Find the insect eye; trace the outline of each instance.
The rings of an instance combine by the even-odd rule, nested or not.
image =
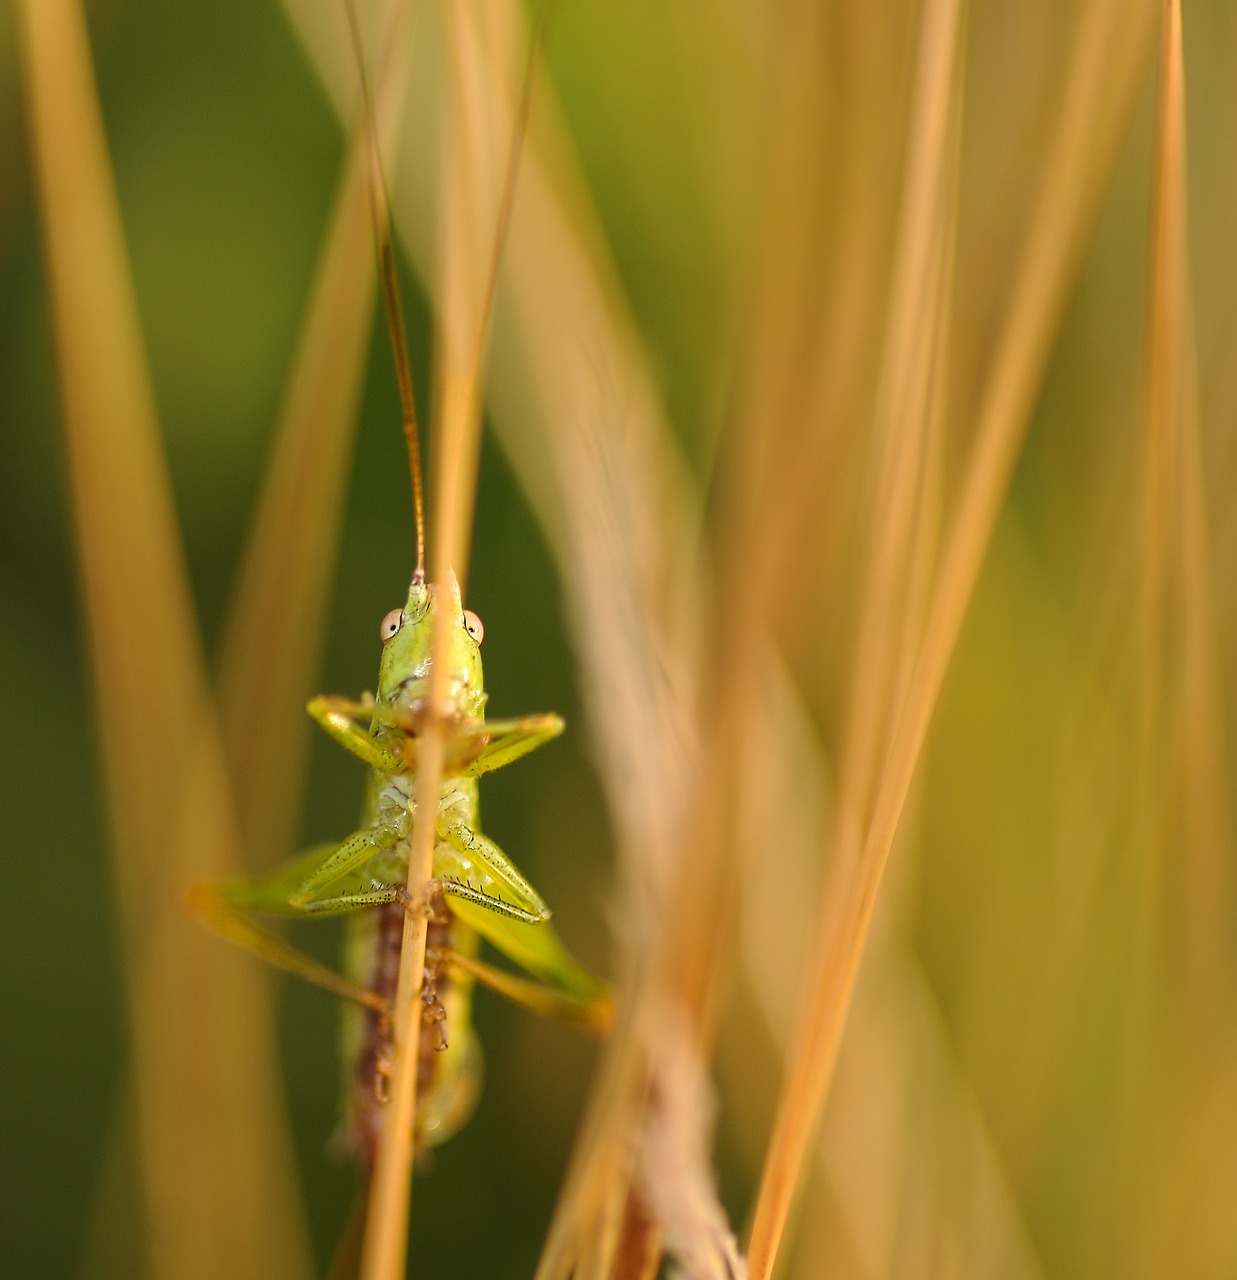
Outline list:
[[[383,619],[380,625],[380,637],[385,642],[392,638],[400,629],[405,619],[403,610],[398,608],[390,611]]]
[[[479,617],[473,611],[465,610],[463,615],[464,627],[472,639],[479,645],[482,641],[484,634],[484,627]]]

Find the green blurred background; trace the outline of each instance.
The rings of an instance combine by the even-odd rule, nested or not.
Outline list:
[[[976,1109],[1028,1250],[1044,1276],[1222,1275],[1237,1251],[1231,1160],[1192,1165],[1173,1143],[1173,1089],[1146,1084],[1147,1028],[1130,1028],[1140,973],[1138,873],[1128,831],[1104,827],[1071,924],[1072,850],[1086,845],[1086,823],[1061,835],[1060,813],[1087,802],[1088,760],[1124,745],[1121,714],[1100,725],[1107,657],[1098,595],[1130,565],[1124,538],[1135,506],[1153,85],[1146,81],[1061,326],[1034,419],[942,699],[903,842],[895,852],[894,890],[914,967],[968,1105]],[[125,1071],[124,1003],[62,465],[55,363],[20,99],[12,14],[0,11],[0,700],[5,890],[0,899],[0,1263],[9,1275],[136,1275],[141,1254],[117,1120]],[[197,6],[101,0],[89,9],[100,92],[199,614],[213,654],[346,141],[292,30],[277,5],[229,0]],[[730,396],[746,237],[761,170],[745,97],[760,52],[741,43],[742,22],[703,28],[707,5],[670,15],[657,3],[579,5],[559,0],[548,49],[556,89],[679,445],[706,490]],[[496,445],[483,444],[468,604],[485,620],[487,684],[495,714],[557,709],[570,725],[561,741],[485,784],[484,825],[549,899],[568,944],[599,972],[609,967],[610,842],[564,626],[562,597],[541,532]],[[582,1037],[481,996],[476,1010],[489,1071],[479,1111],[416,1187],[412,1247],[420,1276],[531,1275],[572,1141],[595,1050]],[[1225,713],[1232,713],[1232,470],[1235,413],[1237,100],[1230,84],[1237,18],[1220,0],[1186,10],[1192,209],[1205,456]],[[387,338],[376,330],[320,688],[349,694],[373,685],[381,616],[400,599],[411,566],[411,512]],[[1052,24],[1031,23],[1026,5],[974,5],[968,87],[975,105],[960,255],[964,271],[1003,263],[1003,216],[1041,106],[1060,90]],[[338,1110],[334,1007],[326,996],[279,979],[284,1074],[316,1258],[323,1267],[350,1207],[352,1173],[326,1151]],[[772,1100],[774,1041],[741,1001],[723,1048],[720,1171],[723,1198],[737,1223],[748,1208]],[[1161,1197],[1187,1193],[1212,1230],[1209,1266],[1130,1258],[1124,1226]],[[301,836],[318,842],[352,829],[362,771],[319,735]],[[830,743],[846,665],[822,659],[813,720]],[[428,306],[408,281],[418,385],[428,386]],[[840,69],[823,132],[845,160],[846,78]],[[844,1218],[838,1193],[811,1184],[807,1215]],[[302,944],[329,959],[335,929],[304,929]],[[1142,1139],[1135,1118],[1142,1099],[1167,1130]],[[906,76],[907,48],[889,46],[889,78]],[[913,1141],[935,1151],[950,1140],[908,1124]],[[836,1274],[900,1274],[889,1266],[841,1267]],[[896,155],[900,137],[854,144]],[[1233,974],[1214,975],[1224,1011]],[[794,974],[774,970],[770,987],[794,986]]]

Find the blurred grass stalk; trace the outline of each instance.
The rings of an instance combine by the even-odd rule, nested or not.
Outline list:
[[[468,73],[476,39],[464,6],[448,6],[443,15],[451,59],[450,102],[441,161],[443,263],[432,434],[436,460],[431,491],[435,499],[428,552],[430,580],[444,590],[453,572],[463,592],[466,586],[480,444],[484,371],[498,269],[518,173],[526,109],[513,116],[505,149],[488,147],[478,130],[485,113],[479,98],[486,80]],[[391,1084],[392,1102],[384,1120],[368,1203],[360,1270],[363,1280],[398,1280],[407,1270],[408,1221],[416,1111],[421,991],[424,971],[427,919],[405,919],[394,1015],[396,1055]],[[438,794],[451,721],[446,654],[450,618],[441,610],[435,615],[427,722],[419,741],[417,783],[420,794]],[[414,897],[422,893],[432,874],[436,811],[425,806],[417,811],[411,838],[407,888]],[[498,195],[482,194],[486,160],[504,171]],[[525,109],[531,89],[531,63],[522,88]]]
[[[1231,767],[1225,732],[1212,568],[1210,500],[1204,463],[1187,212],[1185,76],[1180,0],[1162,0],[1150,227],[1143,439],[1143,521],[1139,546],[1139,761],[1136,848],[1143,861],[1138,923],[1140,982],[1132,994],[1138,1084],[1161,1100],[1150,1117],[1132,1098],[1121,1116],[1123,1141],[1130,1146],[1147,1140],[1176,1174],[1153,1188],[1130,1186],[1141,1207],[1139,1237],[1127,1244],[1124,1262],[1148,1275],[1187,1267],[1194,1274],[1233,1266],[1232,1218],[1225,1234],[1213,1199],[1233,1192],[1232,1142],[1237,1132],[1237,1100],[1220,1081],[1237,1079],[1237,1031],[1234,1027],[1234,878]]]
[[[28,114],[41,191],[45,243],[53,300],[77,541],[102,744],[131,1022],[131,1056],[148,1265],[155,1277],[309,1275],[309,1262],[280,1090],[266,976],[239,957],[219,958],[216,944],[189,926],[179,903],[187,879],[239,870],[239,848],[221,739],[207,682],[163,455],[94,84],[83,16],[75,0],[30,0],[21,10]]]
[[[1116,26],[1130,27],[1109,5],[1092,5],[1079,18],[1078,51],[1066,79],[1058,125],[1035,191],[1043,194],[1033,211],[995,345],[977,379],[974,406],[955,421],[975,423],[959,492],[943,509],[942,553],[936,565],[923,563],[931,526],[908,527],[917,510],[934,510],[941,498],[915,491],[935,470],[915,462],[933,455],[935,389],[948,372],[917,372],[913,362],[931,354],[947,300],[954,299],[965,324],[967,298],[962,285],[931,297],[931,255],[945,263],[951,166],[944,162],[944,122],[963,62],[951,51],[961,32],[956,5],[927,3],[921,16],[920,100],[912,103],[901,252],[896,255],[887,330],[891,344],[875,399],[873,471],[877,475],[857,637],[849,732],[842,742],[826,881],[809,969],[812,986],[799,1021],[753,1221],[749,1262],[753,1277],[769,1275],[824,1105],[877,897],[937,698],[1004,496],[1066,293],[1101,190],[1087,175],[1112,169],[1095,155],[1113,154],[1120,133],[1084,129],[1079,122],[1094,120],[1099,94],[1108,88]],[[915,571],[927,575],[926,612],[922,621],[905,611],[926,594]],[[1133,77],[1120,100],[1132,107]],[[933,177],[946,189],[924,188]]]

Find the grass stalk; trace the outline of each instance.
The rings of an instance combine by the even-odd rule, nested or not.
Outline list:
[[[531,81],[540,26],[534,28],[521,99],[510,141],[490,250],[479,299],[464,285],[477,249],[463,213],[476,204],[476,194],[469,181],[469,163],[485,145],[475,126],[484,116],[475,98],[476,80],[466,74],[462,59],[471,44],[463,10],[453,5],[447,18],[457,57],[451,82],[455,93],[453,118],[457,125],[470,122],[473,131],[461,130],[448,152],[444,200],[448,283],[444,293],[448,315],[441,329],[435,511],[429,573],[441,600],[454,573],[462,584],[466,577],[478,457],[485,358],[500,261],[509,226],[532,87]],[[416,1079],[427,920],[409,915],[405,921],[393,1019],[396,1050],[391,1086],[392,1100],[385,1117],[374,1171],[360,1272],[364,1280],[392,1280],[404,1274],[416,1108]],[[448,696],[447,636],[453,621],[441,607],[435,615],[426,717],[419,736],[417,794],[437,797],[441,789],[446,746],[456,712]],[[414,816],[407,885],[412,900],[419,901],[431,876],[438,806],[421,803]],[[451,339],[457,332],[474,335],[462,347]],[[473,324],[460,323],[461,308],[473,316]]]
[[[256,869],[273,865],[290,852],[301,807],[309,743],[309,721],[303,711],[319,662],[345,496],[348,460],[355,429],[374,306],[375,276],[369,233],[366,155],[357,145],[347,159],[288,384],[263,489],[237,581],[221,649],[219,680],[220,707],[248,865]],[[292,620],[302,641],[291,656],[285,639]]]
[[[1168,1048],[1149,1054],[1152,1078],[1163,1081],[1168,1103],[1155,1122],[1161,1149],[1175,1153],[1166,1163],[1180,1172],[1150,1190],[1141,1184],[1129,1189],[1149,1205],[1127,1247],[1131,1275],[1216,1266],[1207,1256],[1213,1231],[1197,1189],[1201,1180],[1216,1188],[1233,1185],[1225,1150],[1237,1113],[1213,1081],[1231,1077],[1236,1045],[1223,1028],[1233,995],[1231,917],[1233,828],[1209,541],[1187,216],[1185,74],[1180,3],[1164,0],[1161,9],[1150,227],[1143,432],[1143,499],[1140,553],[1140,851],[1143,855],[1140,952],[1145,970],[1168,975],[1166,986],[1144,982],[1138,1010],[1145,1035],[1167,1027]],[[1124,1118],[1129,1132],[1141,1131],[1133,1110]],[[1179,1044],[1190,1044],[1186,1061],[1177,1055]]]
[[[831,864],[836,870],[828,885],[817,938],[834,935],[838,896],[846,894],[848,877],[855,874],[884,735],[876,726],[890,722],[900,655],[895,641],[907,631],[898,616],[898,599],[910,594],[916,512],[923,508],[925,496],[917,491],[922,481],[941,362],[940,331],[947,286],[939,265],[947,261],[957,157],[956,137],[961,108],[960,72],[964,20],[960,3],[927,4],[922,14],[916,91],[905,168],[905,184],[883,374],[875,427],[878,477],[874,502],[872,561],[856,645],[857,669],[839,782]],[[802,1166],[819,1121],[837,1044],[817,1037],[831,1003],[846,1000],[836,983],[853,980],[853,969],[839,964],[836,952],[819,956],[814,989],[781,1095],[754,1215],[748,1259],[751,1276],[764,1278],[772,1272]],[[863,936],[854,938],[851,966],[856,966]]]
[[[216,964],[213,949],[180,911],[179,895],[188,878],[237,870],[239,854],[221,743],[200,652],[99,110],[83,15],[73,0],[38,1],[21,7],[32,151],[36,158],[61,376],[68,462],[102,747],[129,1003],[140,1174],[153,1275],[188,1277],[228,1274],[307,1275],[310,1267],[274,1065],[276,1056],[265,979],[255,971]]]
[[[749,1262],[754,1278],[771,1274],[810,1137],[814,1135],[828,1090],[859,964],[883,875],[938,695],[1002,500],[1069,280],[1099,195],[1094,154],[1111,156],[1132,102],[1132,88],[1145,42],[1103,4],[1093,4],[1083,14],[1040,190],[1048,194],[1033,220],[980,409],[968,472],[948,533],[918,655],[895,726],[868,822],[853,818],[834,836],[852,843],[858,862],[842,902],[822,902],[816,952],[809,968],[811,986],[778,1107],[753,1222]],[[1117,84],[1103,133],[1083,132],[1078,121],[1094,119],[1097,94]],[[1113,24],[1121,31],[1125,61],[1113,65]],[[1062,191],[1071,196],[1064,208],[1058,200]]]
[[[1146,347],[1146,395],[1144,419],[1144,512],[1141,586],[1144,624],[1144,767],[1183,787],[1184,839],[1191,855],[1182,869],[1189,919],[1191,990],[1201,990],[1210,976],[1227,968],[1226,903],[1232,888],[1225,850],[1232,849],[1225,734],[1217,710],[1223,703],[1218,667],[1198,393],[1187,217],[1185,89],[1180,5],[1164,0],[1161,13]],[[1173,873],[1165,866],[1152,880],[1162,886]]]

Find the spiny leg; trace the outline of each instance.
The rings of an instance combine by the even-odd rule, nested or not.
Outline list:
[[[337,898],[323,899],[318,897],[320,891],[361,868],[370,858],[393,847],[400,838],[400,832],[394,827],[386,825],[373,825],[358,830],[347,837],[309,872],[288,899],[290,905],[318,915],[330,910],[323,904],[344,899],[358,899],[362,895],[353,894],[341,895]],[[372,905],[395,900],[391,895],[384,898],[354,902],[356,907]]]
[[[440,823],[439,833],[446,843],[436,846],[434,863],[435,877],[441,882],[444,893],[470,901],[497,913],[531,925],[549,920],[550,912],[542,898],[514,866],[495,842],[461,822]]]

